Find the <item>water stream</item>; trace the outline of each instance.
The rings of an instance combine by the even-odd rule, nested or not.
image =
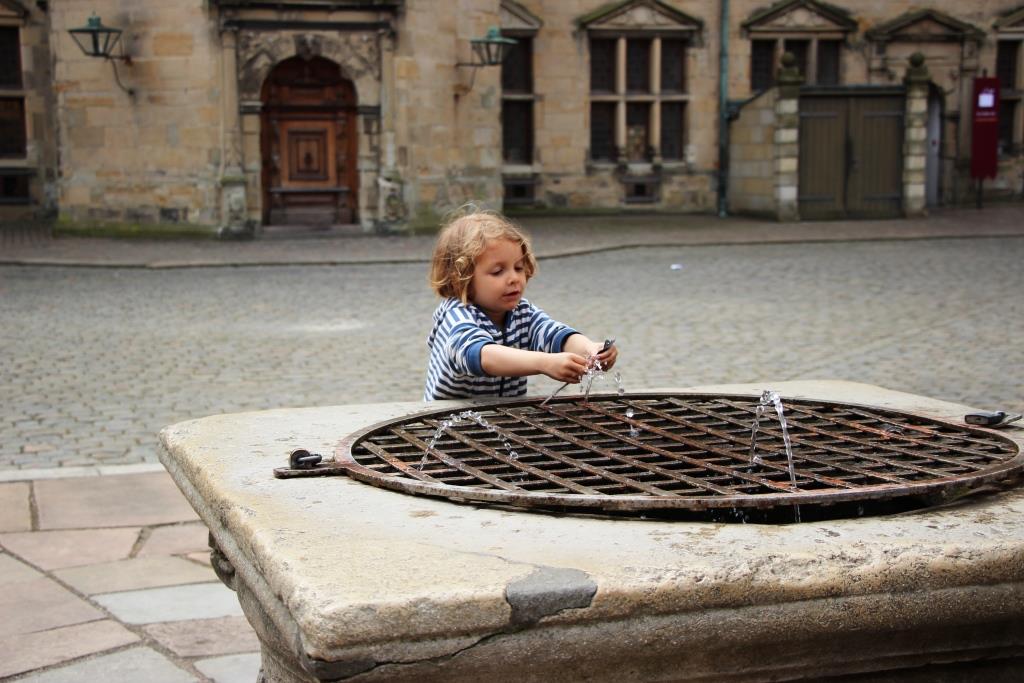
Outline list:
[[[587,357],[588,366],[580,382],[581,391],[584,395],[584,401],[588,401],[593,384],[595,380],[604,381],[604,369],[600,361],[595,357]]]
[[[756,450],[757,434],[760,420],[769,406],[774,407],[781,429],[787,461],[788,472],[792,486],[795,490],[797,486],[791,441],[788,432],[788,428],[780,395],[776,392],[771,390],[765,390],[762,394],[753,419],[751,435],[750,456],[750,464],[759,466],[765,463]],[[800,522],[800,510],[799,505],[794,505],[795,522]]]
[[[491,424],[478,412],[471,410],[466,410],[459,413],[453,413],[441,422],[429,442],[423,456],[417,466],[417,471],[422,471],[432,454],[436,454],[435,445],[440,438],[448,429],[461,422],[474,422],[481,427],[492,432],[502,438],[502,446],[508,454],[510,459],[514,461],[518,459],[519,455],[509,440],[498,428]]]
[[[584,403],[588,400],[594,380],[605,381],[606,375],[603,366],[595,357],[588,357],[588,367],[581,381],[581,390],[584,395]],[[640,435],[640,431],[633,420],[635,413],[634,409],[629,405],[625,411],[625,416],[629,424],[629,433],[631,438],[636,438]],[[617,389],[617,394],[620,398],[625,395],[625,391],[620,373],[616,372],[613,376]]]
[[[422,471],[432,455],[437,457],[436,444],[443,434],[455,425],[464,422],[473,422],[501,437],[503,447],[514,462],[519,456],[512,444],[500,429],[490,424],[478,411],[466,410],[458,413],[453,413],[441,421],[428,443],[425,452],[416,467],[417,471]],[[603,381],[605,377],[604,368],[595,356],[588,356],[588,367],[579,385],[586,403],[589,397],[594,380]],[[641,434],[633,420],[634,410],[631,406],[626,408],[625,415],[629,424],[629,437],[636,438]],[[613,377],[617,387],[617,394],[621,399],[625,394],[620,372],[616,372]],[[559,387],[541,403],[541,407],[563,388]],[[520,473],[521,478],[526,473]]]
[[[634,417],[635,413],[634,409],[630,406],[625,410],[625,416],[629,422],[630,432],[630,437],[635,438],[639,437],[640,431],[636,426],[632,418]],[[620,373],[616,372],[613,377],[617,387],[617,394],[620,399],[625,395],[625,391]]]

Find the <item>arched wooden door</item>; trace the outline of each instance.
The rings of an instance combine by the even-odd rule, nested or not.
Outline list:
[[[344,79],[337,64],[321,57],[305,58],[295,57],[283,61],[270,72],[262,88],[263,107],[261,133],[263,212],[264,225],[322,227],[357,222],[357,140],[355,91],[351,81]]]

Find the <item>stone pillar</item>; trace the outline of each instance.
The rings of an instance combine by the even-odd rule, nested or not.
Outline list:
[[[364,226],[371,225],[374,230],[383,233],[397,232],[405,227],[408,217],[405,185],[396,159],[396,134],[395,63],[396,37],[394,32],[390,29],[379,32],[382,82],[380,100],[380,134],[375,155],[377,165],[373,172],[375,177],[367,182],[375,183],[374,204],[368,203],[365,209],[361,207],[361,221]]]
[[[904,81],[906,92],[905,126],[903,152],[903,190],[902,209],[905,217],[919,217],[927,215],[926,200],[927,114],[929,82],[930,78],[922,53],[916,52],[911,57]]]
[[[221,194],[221,216],[219,232],[221,237],[234,238],[251,236],[253,231],[251,224],[247,219],[246,180],[242,167],[241,128],[238,100],[238,81],[236,47],[237,43],[237,29],[226,29],[221,31],[221,79],[222,107],[221,116],[223,132],[221,153],[222,157],[220,178]]]
[[[774,191],[776,219],[780,221],[799,221],[798,191],[799,179],[799,88],[803,81],[803,76],[796,67],[795,57],[789,52],[783,54],[781,61],[782,65],[778,78],[778,94],[775,105],[776,125],[774,136]]]

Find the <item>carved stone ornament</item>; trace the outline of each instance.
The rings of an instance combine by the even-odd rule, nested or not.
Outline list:
[[[392,225],[403,221],[407,214],[407,209],[402,198],[402,190],[403,184],[401,178],[394,174],[385,173],[378,177],[379,195],[380,200],[379,213],[381,222],[387,225]]]
[[[322,55],[322,40],[320,36],[316,35],[294,35],[295,47],[295,54],[304,60],[309,62],[313,57]]]
[[[502,0],[500,7],[500,26],[502,30],[511,30],[535,32],[541,28],[543,23],[539,18],[517,2],[513,0]]]
[[[623,29],[634,28],[655,28],[669,26],[675,23],[668,18],[648,7],[638,6],[605,21],[591,27],[594,28]]]
[[[908,33],[917,35],[932,36],[951,36],[955,34],[948,27],[930,19],[926,19],[910,26],[905,27],[901,33]]]
[[[849,32],[857,29],[857,22],[843,9],[813,0],[785,0],[766,8],[755,11],[742,25],[745,30],[752,33],[822,33]]]
[[[631,0],[586,15],[577,19],[577,25],[582,29],[592,31],[657,30],[692,31],[696,32],[702,30],[703,24],[699,19],[686,14],[659,0]]]
[[[805,7],[799,7],[758,26],[758,29],[767,30],[790,31],[794,29],[818,31],[828,31],[843,30],[841,26],[814,12]]]
[[[28,16],[28,10],[17,0],[0,0],[0,18],[23,19]]]
[[[340,65],[343,76],[353,81],[356,85],[359,101],[371,104],[376,102],[380,79],[380,59],[379,36],[375,33],[356,32],[339,34],[297,33],[288,31],[270,32],[241,30],[238,39],[239,71],[239,91],[241,99],[259,99],[261,87],[270,71],[275,65],[288,58],[299,56],[307,60],[319,55]]]
[[[1009,36],[1024,36],[1024,6],[1001,16],[993,25],[1000,35]]]
[[[972,42],[977,43],[983,41],[985,33],[976,27],[937,10],[926,9],[908,13],[871,29],[865,34],[868,39],[877,42]]]

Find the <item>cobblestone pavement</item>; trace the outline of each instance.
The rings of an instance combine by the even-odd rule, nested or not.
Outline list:
[[[0,470],[156,462],[156,432],[167,424],[208,414],[279,407],[419,399],[422,388],[426,334],[435,300],[425,284],[425,263],[408,264],[148,270],[114,268],[0,267],[0,396]],[[594,337],[616,336],[621,350],[620,370],[627,389],[797,379],[842,379],[860,381],[990,409],[1024,411],[1024,268],[1024,237],[916,241],[639,248],[544,260],[526,295],[552,314]],[[555,383],[534,378],[531,393],[548,393]]]

